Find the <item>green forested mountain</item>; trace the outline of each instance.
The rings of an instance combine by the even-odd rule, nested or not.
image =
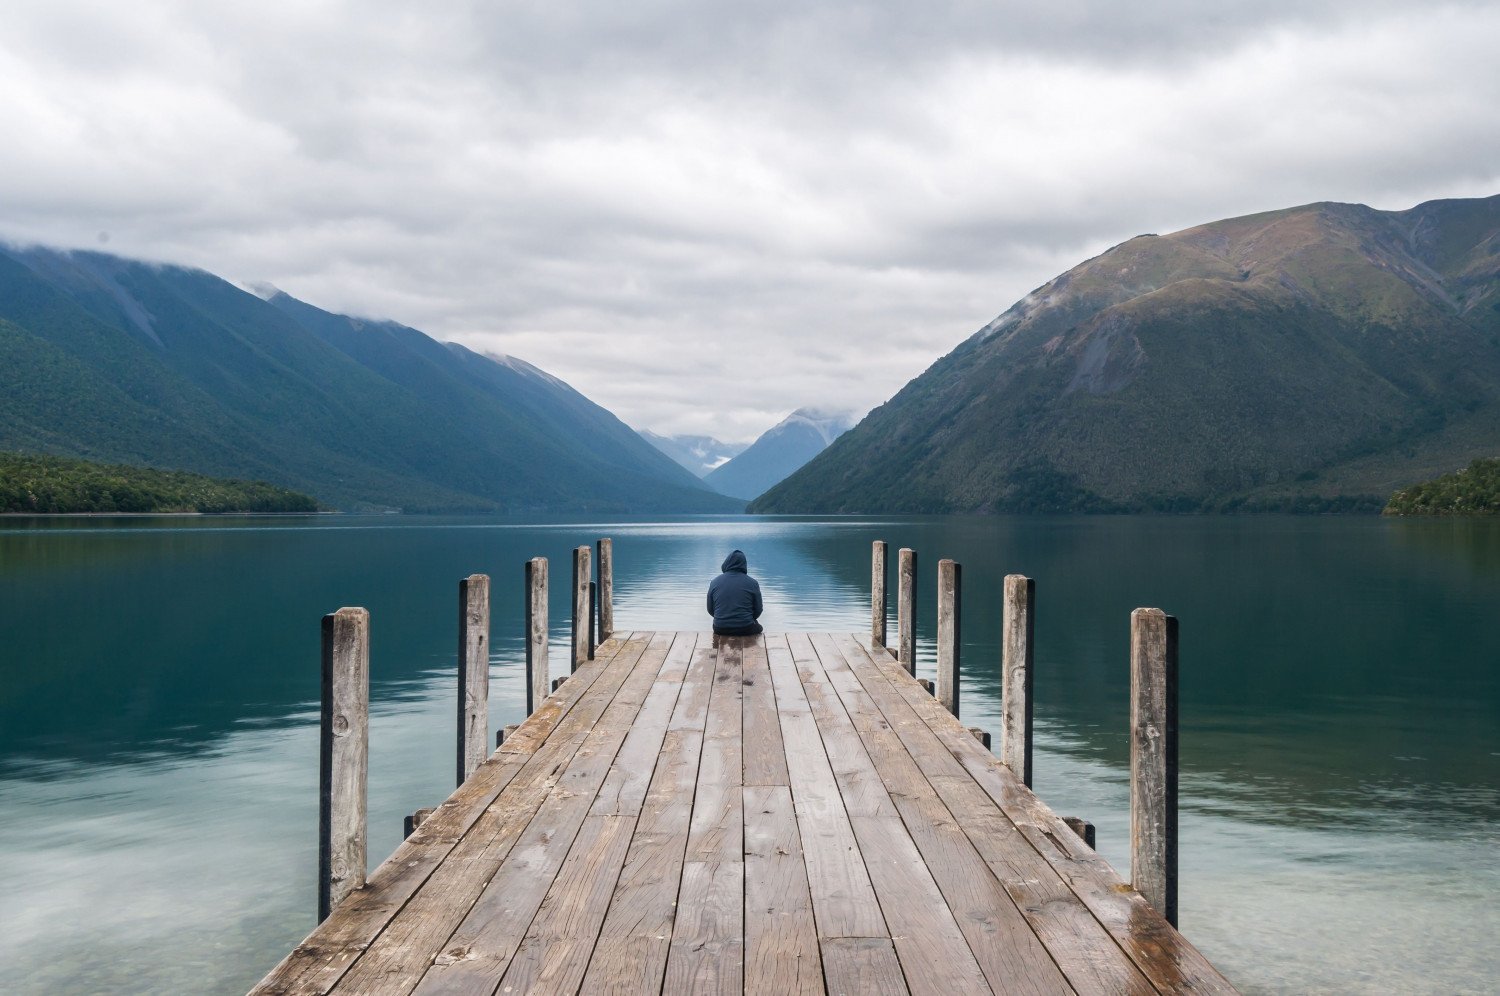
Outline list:
[[[203,271],[142,263],[96,253],[0,247],[0,448],[186,470],[218,476],[261,479],[307,492],[333,507],[463,511],[560,510],[627,511],[720,511],[735,507],[643,441],[620,421],[561,382],[522,362],[488,358],[392,323],[366,322],[320,311],[280,294],[266,301]]]
[[[1430,202],[1400,213],[1328,202],[1209,224],[1166,236],[1140,236],[1083,263],[1030,294],[935,364],[813,461],[750,506],[760,512],[911,512],[1144,509],[1379,508],[1394,490],[1496,450],[1500,442],[1500,197]]]
[[[161,513],[184,512],[215,513],[310,513],[318,510],[313,498],[263,482],[221,479],[183,472],[105,464],[47,456],[0,453],[0,513],[44,514],[73,513]]]
[[[1474,460],[1468,467],[1399,491],[1391,497],[1383,513],[1389,515],[1500,515],[1500,458]]]

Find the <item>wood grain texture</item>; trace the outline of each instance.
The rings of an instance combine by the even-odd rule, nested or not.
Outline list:
[[[917,552],[908,548],[902,548],[898,554],[898,640],[896,656],[909,673],[915,674],[916,661],[917,603],[916,597],[917,577]]]
[[[822,944],[826,990],[829,996],[865,996],[869,994],[896,996],[909,993],[894,947],[888,938],[845,938],[825,939]]]
[[[950,559],[939,560],[938,569],[937,627],[937,671],[935,695],[941,705],[956,717],[960,715],[960,664],[962,636],[962,566]]]
[[[613,597],[613,559],[612,538],[602,538],[596,541],[597,603],[597,638],[601,643],[613,636],[614,626]]]
[[[548,608],[548,561],[539,557],[527,562],[525,572],[526,607],[525,612],[527,692],[526,713],[531,715],[552,691],[548,660],[548,637],[549,631]]]
[[[365,886],[367,870],[367,807],[370,619],[364,608],[344,607],[322,619],[322,678],[320,754],[318,920],[322,921],[353,891]]]
[[[1000,759],[1028,786],[1032,784],[1035,585],[1033,580],[1021,575],[1007,575],[1004,580],[1004,595],[1002,619],[1002,702]]]
[[[1138,608],[1131,614],[1131,704],[1130,727],[1131,759],[1131,885],[1175,927],[1177,916],[1177,824],[1178,746],[1177,701],[1178,621],[1157,608]]]
[[[871,638],[874,643],[883,646],[887,643],[887,593],[888,571],[888,544],[882,540],[875,540],[872,544],[871,617]]]
[[[590,659],[590,619],[591,549],[587,546],[579,546],[572,553],[572,609],[571,624],[572,670],[577,671],[580,665]]]
[[[809,888],[790,787],[746,785],[743,795],[745,847],[745,991],[753,993],[808,994],[823,993],[823,973]]]
[[[459,582],[456,784],[461,785],[488,756],[489,718],[490,577],[476,573]]]
[[[774,690],[764,640],[755,640],[743,650],[743,784],[749,786],[789,786],[786,754],[782,741]]]

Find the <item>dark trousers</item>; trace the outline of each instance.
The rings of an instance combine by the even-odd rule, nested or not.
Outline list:
[[[745,627],[725,628],[714,627],[714,634],[724,636],[749,636],[758,635],[763,632],[763,628],[757,621]]]

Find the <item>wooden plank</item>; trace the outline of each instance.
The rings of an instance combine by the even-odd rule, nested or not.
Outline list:
[[[992,801],[1041,858],[1049,864],[1158,991],[1174,993],[1232,993],[1236,991],[1217,969],[1136,892],[1125,884],[1110,865],[1080,842],[1068,827],[990,753],[980,750],[967,732],[903,675],[901,667],[888,653],[867,651],[853,636],[840,636],[836,641],[847,654],[872,664],[942,742],[950,765],[926,773],[936,787],[944,776],[957,775],[956,786],[970,780]]]
[[[621,869],[636,821],[633,815],[591,815],[586,818],[559,873],[499,984],[498,992],[575,992],[584,975]]]
[[[498,985],[563,864],[599,790],[670,649],[674,634],[658,633],[654,637],[570,762],[558,772],[552,792],[515,836],[513,848],[451,935],[414,990],[417,994],[464,993]],[[407,988],[394,985],[388,975],[371,979],[356,992],[405,992]],[[433,949],[413,944],[406,953],[407,961]],[[357,963],[345,982],[351,981],[365,962]]]
[[[365,608],[345,607],[322,618],[322,676],[320,746],[318,921],[323,921],[352,892],[367,884],[367,795],[370,615]]]
[[[787,756],[795,761],[788,766],[801,843],[820,940],[842,937],[890,937],[854,834],[847,812],[785,639],[766,640]]]
[[[622,815],[636,817],[641,812],[654,770],[696,646],[696,636],[692,633],[677,633],[654,683],[590,810],[590,815]]]
[[[1131,885],[1175,927],[1177,919],[1178,679],[1178,621],[1157,608],[1138,608],[1131,613],[1131,763],[1130,767],[1131,833]]]
[[[710,642],[701,635],[668,727],[633,838],[580,991],[587,993],[624,993],[657,992],[661,989],[675,916],[707,711],[717,659]]]
[[[748,638],[720,639],[685,854],[682,883],[669,953],[664,989],[670,992],[741,992],[743,988],[744,930],[744,863],[741,734],[744,653]]]
[[[743,785],[789,785],[786,758],[782,741],[774,690],[764,642],[758,640],[744,649],[743,724]]]
[[[817,939],[817,932],[791,792],[787,786],[745,786],[743,799],[745,846],[745,991],[753,993],[799,994],[823,993],[823,974]]]
[[[256,995],[328,993],[353,962],[363,954],[472,827],[529,764],[535,767],[552,764],[570,732],[561,725],[585,693],[613,662],[613,655],[580,673],[568,689],[548,700],[522,724],[528,736],[509,738],[506,751],[497,751],[471,778],[445,801],[370,877],[366,888],[351,894],[332,917],[322,923],[251,991]],[[533,762],[535,750],[555,731],[560,734],[553,751]],[[583,739],[579,733],[573,747]]]
[[[831,996],[864,996],[868,994],[886,994],[896,996],[909,993],[893,946],[889,938],[835,938],[824,940],[821,945],[827,993]]]
[[[489,671],[490,577],[476,573],[459,582],[456,784],[460,786],[489,755]]]
[[[1035,582],[1023,575],[1007,575],[1004,580],[1004,599],[1002,617],[1002,703],[1000,759],[1029,787],[1032,783]]]
[[[887,923],[908,985],[914,993],[988,992],[985,977],[956,918],[915,845],[847,713],[830,684],[818,655],[797,657],[799,675],[841,791],[859,847]],[[795,657],[800,646],[813,650],[804,633],[787,637]]]
[[[891,730],[871,729],[860,734],[907,828],[991,986],[998,991],[1053,993],[1071,990],[1014,899],[1000,884],[967,837],[962,822],[939,797],[913,759],[909,745]],[[842,654],[824,658],[828,679],[836,684],[840,698],[866,708],[881,706],[860,684]],[[918,740],[912,746],[942,750],[941,744],[917,722],[908,724],[914,732],[927,734],[926,741]],[[1100,942],[1115,947],[1097,924],[1093,925]],[[889,699],[887,703],[899,716],[906,704]]]
[[[651,634],[629,641],[594,680],[552,733],[525,761],[521,771],[453,848],[423,886],[339,981],[347,992],[409,992],[426,967],[431,955],[439,950],[474,905],[540,807],[554,792],[573,759],[587,744],[594,728],[646,651]],[[530,737],[533,716],[499,752],[501,757]],[[577,680],[599,668],[597,661],[574,676]]]

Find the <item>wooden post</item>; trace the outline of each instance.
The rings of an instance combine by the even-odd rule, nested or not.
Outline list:
[[[597,635],[598,603],[598,590],[596,582],[590,581],[588,586],[589,602],[588,651],[588,659],[594,659],[599,641]]]
[[[1033,775],[1033,715],[1034,607],[1035,581],[1022,575],[1007,575],[1004,580],[1004,597],[1002,631],[1002,702],[1000,759],[1030,788]]]
[[[527,676],[526,707],[527,716],[534,712],[549,693],[550,683],[548,653],[548,559],[537,557],[525,564],[526,600],[525,616],[526,634],[526,672]]]
[[[897,659],[911,674],[915,674],[916,660],[916,590],[917,554],[913,549],[901,548],[898,555],[898,648]]]
[[[937,667],[936,696],[941,704],[955,717],[959,717],[960,703],[961,608],[962,569],[960,564],[944,558],[938,564],[937,635]]]
[[[991,734],[987,731],[981,728],[975,727],[971,727],[967,731],[988,751],[991,747]]]
[[[888,544],[882,540],[877,540],[872,543],[871,616],[871,641],[883,647],[887,644],[887,581],[888,575],[887,560]]]
[[[601,538],[596,543],[598,590],[598,621],[597,642],[601,643],[610,639],[614,633],[613,595],[612,538]]]
[[[1068,816],[1063,818],[1066,825],[1091,849],[1096,850],[1096,828],[1092,823],[1077,817]]]
[[[490,580],[487,575],[475,574],[459,582],[459,618],[456,783],[461,785],[488,756],[488,727]]]
[[[564,684],[568,677],[567,675],[562,675],[553,680],[550,687],[550,692],[555,692]]]
[[[435,808],[421,808],[404,818],[404,837],[409,838],[434,812]]]
[[[322,691],[320,757],[318,922],[323,921],[352,890],[363,887],[366,881],[369,669],[369,613],[363,608],[345,607],[322,618]]]
[[[496,750],[502,747],[505,741],[513,735],[518,728],[518,724],[511,724],[504,727],[497,731],[496,736]]]
[[[580,546],[573,551],[572,662],[571,670],[576,671],[578,666],[589,659],[589,585],[591,578],[591,549],[587,546]]]
[[[1155,608],[1138,608],[1131,615],[1131,885],[1174,926],[1177,922],[1178,654],[1178,620]]]
[[[930,695],[937,695],[934,684],[930,679],[924,678],[917,678],[916,680],[920,687]]]

